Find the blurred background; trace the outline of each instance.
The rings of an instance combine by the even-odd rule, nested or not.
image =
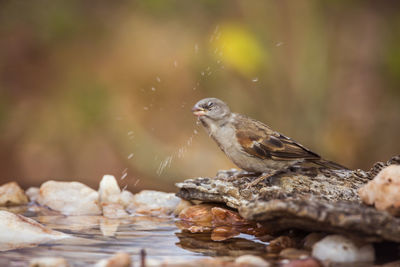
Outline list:
[[[214,175],[218,170],[234,167],[198,124],[189,110],[198,100],[207,97],[217,97],[226,101],[234,111],[243,113],[262,121],[327,158],[352,168],[369,169],[374,162],[387,160],[400,152],[399,132],[400,128],[400,3],[396,1],[313,1],[203,0],[77,1],[3,1],[0,6],[0,183],[15,180],[23,187],[36,186],[49,179],[82,181],[96,189],[103,174],[114,174],[122,185],[135,192],[144,188],[174,192],[174,183],[192,177]]]

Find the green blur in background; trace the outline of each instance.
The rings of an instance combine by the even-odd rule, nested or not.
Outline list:
[[[143,188],[174,191],[174,183],[194,176],[213,176],[218,170],[235,167],[196,123],[190,111],[195,102],[206,97],[218,97],[227,102],[233,111],[243,113],[262,121],[327,158],[352,168],[368,169],[374,162],[386,160],[400,152],[399,132],[400,126],[400,3],[396,1],[262,1],[254,0],[196,1],[174,0],[110,1],[0,1],[0,183],[16,180],[24,187],[37,186],[48,179],[80,181],[96,188],[103,174],[114,174],[122,185],[135,192]]]

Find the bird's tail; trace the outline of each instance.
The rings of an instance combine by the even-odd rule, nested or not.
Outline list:
[[[319,159],[314,161],[312,161],[316,164],[327,168],[334,169],[338,169],[349,170],[348,168],[332,161],[327,160],[323,159]]]

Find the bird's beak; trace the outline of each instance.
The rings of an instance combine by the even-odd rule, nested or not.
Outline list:
[[[192,113],[196,116],[198,117],[203,116],[206,114],[206,110],[200,107],[196,106],[195,105],[192,109]]]

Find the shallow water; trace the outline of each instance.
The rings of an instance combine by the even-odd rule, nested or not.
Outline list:
[[[64,216],[46,209],[37,207],[20,207],[6,210],[29,217],[51,228],[74,236],[76,238],[66,239],[36,246],[0,252],[0,266],[27,266],[31,259],[37,257],[63,257],[73,266],[86,266],[108,257],[117,252],[125,252],[130,254],[136,267],[140,261],[140,252],[143,248],[146,252],[146,258],[148,262],[160,261],[175,262],[185,260],[208,258],[212,256],[236,256],[246,254],[262,254],[265,250],[265,244],[248,235],[243,235],[221,242],[212,241],[209,234],[194,234],[183,232],[175,225],[176,219],[171,217],[134,216],[127,219],[108,219],[101,216]]]

